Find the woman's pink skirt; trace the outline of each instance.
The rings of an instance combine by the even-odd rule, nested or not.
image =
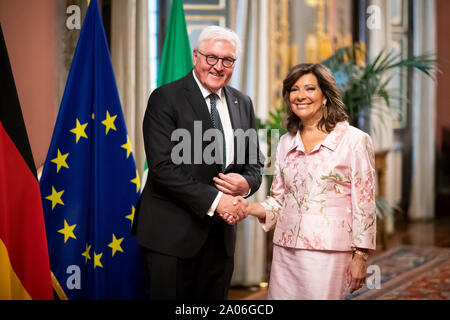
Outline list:
[[[347,268],[351,260],[351,251],[326,251],[299,249],[290,248],[273,245],[273,255],[268,292],[268,299],[277,300],[333,300],[344,299],[347,287],[346,274]]]

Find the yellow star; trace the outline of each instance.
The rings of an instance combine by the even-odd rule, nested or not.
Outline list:
[[[71,132],[75,134],[76,134],[76,142],[77,144],[80,138],[81,137],[88,138],[85,132],[85,129],[88,123],[82,124],[81,125],[78,119],[76,119],[76,127],[69,131]]]
[[[116,120],[117,115],[113,115],[115,116],[111,117],[108,111],[106,113],[106,119],[101,122],[101,123],[105,125],[106,129],[106,136],[111,128],[112,129],[116,131],[117,131],[115,126],[114,124],[115,118]]]
[[[66,243],[69,238],[77,239],[76,238],[76,237],[73,232],[73,231],[76,226],[76,224],[69,226],[66,220],[64,220],[64,228],[57,231],[60,233],[64,235],[64,243]]]
[[[126,216],[125,218],[129,219],[130,221],[131,219],[131,224],[133,224],[134,217],[135,213],[135,208],[136,207],[132,206],[132,213]]]
[[[64,192],[64,190],[63,190],[59,192],[56,191],[52,185],[52,194],[44,198],[52,201],[52,211],[56,205],[57,204],[65,205],[64,204],[62,200],[61,197]]]
[[[130,140],[128,136],[127,137],[127,143],[120,146],[123,148],[127,150],[127,160],[129,156],[132,152],[132,148]]]
[[[103,266],[100,260],[101,260],[101,258],[103,253],[96,254],[94,250],[94,270],[98,265],[98,267],[102,267],[103,269]]]
[[[136,178],[132,179],[131,182],[136,184],[136,188],[137,192],[138,193],[140,189],[140,180],[139,175],[137,169],[136,171]]]
[[[58,173],[61,167],[69,168],[69,167],[66,162],[67,156],[68,158],[69,153],[62,155],[59,149],[57,149],[57,157],[55,158],[50,161],[56,164],[57,164],[57,173]]]
[[[124,238],[116,239],[115,235],[113,233],[113,239],[111,243],[107,245],[111,248],[112,248],[112,256],[114,256],[117,250],[118,251],[123,252],[123,251],[120,245],[122,242]]]
[[[92,260],[91,259],[90,253],[91,245],[86,244],[86,248],[85,253],[84,251],[81,255],[85,257],[85,262],[86,264],[88,260]]]

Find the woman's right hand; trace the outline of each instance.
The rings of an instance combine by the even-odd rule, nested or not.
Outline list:
[[[266,215],[265,209],[260,203],[256,202],[250,202],[242,197],[238,197],[238,202],[234,205],[239,205],[239,210],[241,214],[246,216],[251,215],[257,217],[262,222],[264,222]]]
[[[258,218],[261,223],[264,223],[265,221],[266,215],[266,211],[265,209],[260,203],[256,202],[251,202],[248,207],[248,214],[252,215]]]
[[[235,224],[235,223],[244,219],[249,215],[257,217],[261,223],[264,223],[266,214],[264,207],[260,203],[254,202],[250,202],[242,197],[239,196],[234,198],[233,205],[238,206],[237,210],[238,218],[231,215],[226,214],[225,220],[231,225]]]

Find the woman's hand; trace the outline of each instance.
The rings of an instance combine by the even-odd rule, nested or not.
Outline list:
[[[242,197],[235,197],[233,204],[237,208],[238,217],[235,217],[227,213],[224,217],[227,222],[231,225],[236,223],[250,215],[257,217],[261,223],[265,222],[266,213],[264,207],[260,203],[254,202],[250,202]]]
[[[233,225],[240,221],[244,219],[248,216],[247,210],[249,202],[245,199],[243,197],[237,196],[239,197],[233,197],[232,205],[234,209],[223,212],[218,211],[220,216],[230,225]],[[229,196],[225,194],[221,197],[225,196]],[[219,204],[220,206],[220,201]]]
[[[365,284],[366,278],[366,273],[367,269],[366,262],[359,254],[355,254],[352,259],[348,267],[347,272],[347,282],[350,289],[350,294],[360,289]]]

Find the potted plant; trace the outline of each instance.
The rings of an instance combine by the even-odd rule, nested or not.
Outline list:
[[[426,55],[414,56],[403,59],[400,55],[395,54],[391,51],[382,50],[371,63],[366,63],[364,46],[356,43],[351,46],[344,47],[339,49],[331,56],[322,62],[325,65],[332,71],[346,107],[346,111],[349,116],[349,120],[350,124],[361,129],[368,129],[361,127],[361,123],[367,123],[371,114],[368,110],[373,108],[379,100],[383,100],[388,107],[392,107],[392,101],[401,97],[395,96],[395,92],[389,89],[389,85],[392,78],[391,71],[398,70],[401,77],[406,77],[406,71],[414,69],[419,70],[427,75],[434,80],[437,64],[437,60],[430,55]]]

